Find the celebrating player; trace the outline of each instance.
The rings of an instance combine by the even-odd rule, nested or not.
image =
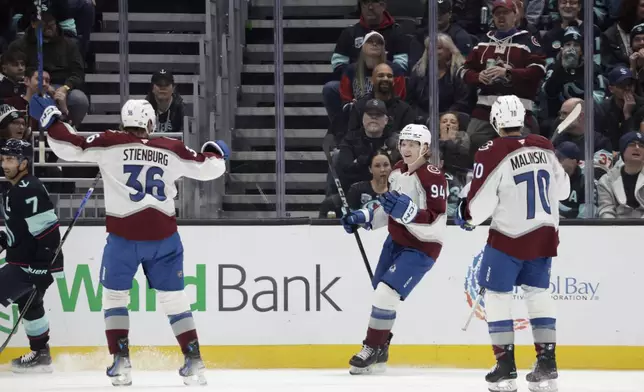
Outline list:
[[[52,361],[48,344],[49,338],[49,325],[43,303],[45,292],[53,282],[53,276],[63,274],[63,256],[61,251],[54,262],[54,256],[60,242],[59,222],[52,203],[46,190],[39,179],[29,174],[29,163],[33,156],[33,149],[28,142],[16,139],[8,139],[0,149],[4,177],[12,184],[4,194],[0,203],[5,223],[5,231],[0,232],[0,247],[7,250],[6,257],[7,264],[0,269],[0,303],[7,306],[15,301],[21,313],[25,311],[25,305],[33,289],[37,290],[35,298],[24,314],[23,325],[29,341],[31,351],[23,356],[12,361],[12,370],[17,373],[34,372],[52,372]]]
[[[431,134],[425,125],[409,124],[400,133],[398,148],[404,160],[397,163],[389,177],[390,191],[380,197],[382,206],[373,210],[366,209],[356,210],[345,215],[341,220],[347,232],[353,233],[357,224],[367,229],[378,228],[388,225],[389,235],[384,245],[372,282],[375,291],[371,315],[366,337],[361,351],[350,359],[350,374],[366,374],[384,371],[388,356],[389,345],[392,337],[391,331],[396,317],[396,310],[401,301],[405,299],[428,271],[432,268],[440,253],[442,245],[442,235],[446,226],[447,184],[443,171],[426,163],[430,155]]]
[[[511,311],[513,286],[522,286],[532,327],[537,359],[534,369],[526,377],[531,391],[556,391],[557,370],[555,357],[556,327],[554,303],[548,291],[552,257],[557,256],[559,216],[558,201],[566,199],[570,192],[569,178],[556,157],[553,146],[548,139],[536,135],[520,136],[524,122],[525,110],[519,98],[512,96],[499,96],[492,107],[490,121],[501,137],[487,143],[476,153],[472,179],[466,199],[462,199],[457,212],[456,222],[464,229],[470,230],[493,216],[478,278],[480,286],[486,289],[486,307],[488,327],[497,364],[486,377],[490,391],[516,391],[517,374],[514,356],[514,331]]]
[[[50,99],[35,96],[30,103],[30,115],[40,121],[41,126],[49,132],[48,141],[54,153],[61,158],[70,161],[98,162],[104,182],[107,230],[109,234],[104,251],[100,275],[103,286],[103,302],[107,341],[110,353],[114,356],[114,362],[106,371],[114,386],[131,385],[131,364],[129,356],[129,317],[127,308],[132,281],[141,263],[150,287],[157,291],[159,301],[168,318],[186,361],[179,371],[187,385],[194,383],[205,384],[204,366],[200,353],[195,323],[190,310],[190,302],[184,291],[183,248],[177,229],[174,199],[177,193],[175,182],[183,176],[203,181],[215,179],[225,173],[225,161],[231,152],[223,141],[205,143],[200,154],[192,150],[178,140],[167,138],[149,138],[156,125],[156,115],[151,105],[146,100],[128,100],[122,109],[121,115],[122,127],[120,131],[108,131],[85,138],[76,134],[71,126],[57,120],[61,113]]]

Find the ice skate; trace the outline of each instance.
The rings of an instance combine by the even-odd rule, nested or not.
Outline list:
[[[532,371],[526,375],[526,379],[528,382],[528,389],[532,392],[557,392],[558,390],[557,381],[558,375],[555,355],[554,344],[547,345],[544,345],[542,353],[537,356],[537,361],[534,366]]]
[[[355,375],[376,374],[385,372],[386,367],[386,363],[388,359],[388,345],[380,347],[373,347],[364,343],[361,351],[352,357],[349,363],[351,365],[350,374]]]
[[[488,390],[491,392],[517,392],[517,382],[516,384],[517,374],[514,353],[514,345],[508,345],[503,348],[505,348],[505,353],[497,359],[497,363],[493,369],[487,374],[485,378],[488,383]]]
[[[207,385],[207,381],[205,377],[205,366],[201,357],[198,342],[195,340],[188,344],[188,353],[184,354],[185,359],[184,365],[179,369],[179,373],[183,378],[184,385]]]
[[[119,352],[115,354],[113,363],[106,371],[107,376],[109,377],[113,386],[132,386],[131,369],[131,364],[129,354],[129,343],[127,338],[122,338],[118,340],[119,348]]]
[[[36,351],[32,351],[18,358],[12,360],[12,371],[15,373],[52,373],[53,369],[49,346],[47,344],[46,348]]]

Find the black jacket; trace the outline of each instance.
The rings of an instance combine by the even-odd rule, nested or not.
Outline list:
[[[644,98],[635,95],[636,103],[631,116],[628,120],[625,120],[622,108],[618,107],[614,96],[605,100],[600,104],[596,106],[595,128],[606,136],[610,141],[615,152],[619,147],[619,140],[623,134],[640,129],[640,124],[644,118]]]
[[[155,132],[167,133],[168,132],[179,132],[183,131],[183,127],[185,107],[183,100],[180,94],[175,92],[172,98],[172,102],[169,107],[168,110],[163,113],[158,113],[158,107],[155,99],[152,93],[150,93],[146,96],[146,100],[152,105],[157,115],[157,125]]]
[[[351,185],[360,181],[370,180],[372,176],[369,170],[369,159],[377,150],[382,149],[388,151],[391,155],[397,150],[398,134],[385,131],[381,137],[377,138],[369,138],[364,131],[347,135],[340,145],[336,169],[344,190],[349,189]]]
[[[409,105],[408,103],[397,97],[384,102],[388,110],[389,122],[384,132],[399,132],[407,125],[416,122],[416,110]],[[367,102],[374,98],[373,94],[368,94],[356,102],[353,106],[350,113],[348,128],[348,133],[361,133],[364,108]]]
[[[2,100],[13,97],[18,96],[25,94],[26,90],[26,86],[22,83],[16,83],[0,72],[0,100]]]
[[[361,18],[359,22],[352,26],[345,28],[338,39],[336,45],[331,61],[335,80],[340,80],[346,66],[357,61],[365,35],[373,30]],[[389,13],[385,12],[381,25],[374,30],[378,32],[385,38],[385,49],[387,53],[387,59],[401,66],[406,72],[409,68],[408,60],[409,44],[410,39],[402,31],[400,27]]]
[[[602,35],[601,40],[601,62],[607,74],[612,68],[620,64],[628,66],[630,63],[627,49],[631,42],[624,42],[621,36],[618,24],[616,23],[605,31]],[[628,37],[630,32],[626,32],[626,36]]]
[[[471,113],[475,103],[474,89],[468,85],[458,76],[454,77],[448,72],[438,80],[438,90],[439,112],[454,111],[466,113]],[[407,102],[417,109],[419,115],[426,115],[429,107],[429,90],[428,69],[423,77],[418,76],[414,73],[409,79],[409,84],[407,90]]]
[[[60,34],[62,29],[58,28],[59,32],[57,37],[48,42],[43,42],[43,69],[49,72],[52,85],[66,85],[72,89],[78,89],[82,87],[85,78],[84,67],[84,60],[75,41]],[[19,50],[26,54],[27,60],[26,67],[38,67],[37,44],[34,30],[30,28],[26,33],[24,37],[15,41],[10,45],[9,50]]]

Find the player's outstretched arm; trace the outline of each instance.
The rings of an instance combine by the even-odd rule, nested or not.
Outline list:
[[[555,180],[556,192],[556,196],[558,201],[567,200],[570,195],[571,191],[570,180],[568,175],[561,164],[555,156],[553,160],[553,168]]]
[[[230,150],[224,141],[208,141],[202,147],[200,154],[179,142],[174,152],[178,155],[180,168],[182,176],[202,181],[214,180],[224,174],[226,170],[226,161],[230,155]]]

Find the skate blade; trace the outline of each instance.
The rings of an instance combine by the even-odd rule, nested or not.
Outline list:
[[[21,368],[23,367],[12,367],[12,372],[16,374],[44,374],[53,373],[54,370],[52,365],[42,365],[38,366]]]
[[[554,379],[550,380],[546,380],[539,382],[528,382],[528,389],[532,392],[558,392],[558,388],[557,381]]]
[[[132,386],[132,379],[130,374],[120,374],[122,375],[111,377],[113,376],[109,376],[111,382],[113,386],[118,387]]]
[[[488,390],[491,392],[517,392],[518,389],[516,381],[517,380],[511,379],[509,380],[504,380],[497,382],[492,383],[488,382]]]
[[[368,375],[381,374],[386,371],[386,363],[380,363],[369,366],[365,368],[359,368],[352,365],[349,372],[351,375]]]
[[[205,373],[203,368],[201,368],[197,370],[196,374],[194,374],[190,376],[183,377],[183,379],[184,385],[189,386],[205,386],[207,385],[207,381],[205,377]]]

